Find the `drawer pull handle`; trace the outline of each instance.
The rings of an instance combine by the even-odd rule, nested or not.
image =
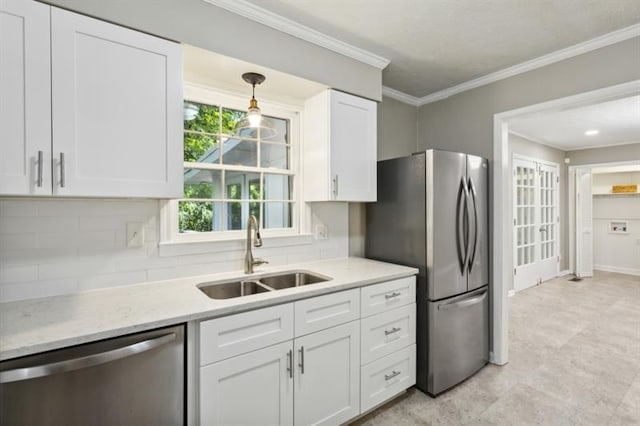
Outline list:
[[[304,346],[301,346],[299,350],[298,349],[300,356],[300,360],[298,365],[300,368],[301,375],[302,374],[304,374]]]
[[[289,375],[290,378],[293,378],[293,354],[292,350],[289,350],[287,353],[287,371]]]
[[[38,152],[37,161],[37,185],[38,187],[42,187],[43,183],[43,151],[39,150]]]
[[[398,327],[394,327],[390,330],[385,330],[385,336],[387,336],[395,333],[401,330],[402,329]]]
[[[60,187],[63,188],[66,186],[66,180],[65,159],[65,154],[61,152],[60,155]]]
[[[392,379],[401,374],[401,373],[402,372],[393,370],[392,373],[384,376],[385,377],[385,381],[388,381]]]
[[[385,294],[385,299],[392,299],[401,296],[401,293],[399,292],[394,292],[390,294]]]

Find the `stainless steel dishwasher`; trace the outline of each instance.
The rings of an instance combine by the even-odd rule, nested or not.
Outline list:
[[[181,425],[185,423],[185,365],[184,324],[53,351],[6,361],[0,363],[0,425],[101,425]]]

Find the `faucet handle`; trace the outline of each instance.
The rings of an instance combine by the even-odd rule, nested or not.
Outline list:
[[[269,262],[261,258],[255,258],[252,263],[255,265],[268,264]]]

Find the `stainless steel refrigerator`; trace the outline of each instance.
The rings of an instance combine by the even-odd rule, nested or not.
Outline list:
[[[461,382],[483,367],[488,361],[489,333],[488,163],[486,159],[461,153],[431,150],[406,157],[378,162],[378,202],[366,205],[366,257],[415,267],[419,269],[417,280],[417,388],[434,396]]]

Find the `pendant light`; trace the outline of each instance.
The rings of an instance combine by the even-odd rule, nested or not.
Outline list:
[[[254,138],[258,138],[258,129],[262,139],[268,139],[274,137],[277,133],[273,124],[268,118],[263,117],[257,101],[255,98],[255,86],[264,82],[266,78],[263,74],[249,72],[242,75],[244,81],[252,85],[252,97],[250,101],[247,116],[236,124],[234,131],[239,136],[249,137]]]

